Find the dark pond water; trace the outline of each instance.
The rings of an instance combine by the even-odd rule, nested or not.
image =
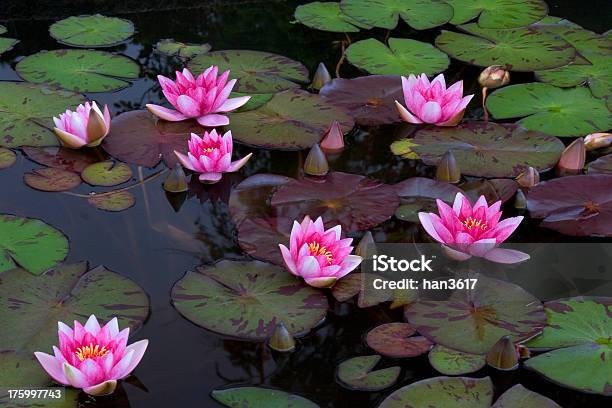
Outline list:
[[[81,198],[59,193],[43,193],[30,189],[21,182],[23,173],[38,166],[21,155],[14,166],[0,173],[0,212],[42,219],[63,231],[70,239],[69,262],[87,260],[92,265],[103,265],[135,280],[151,297],[151,315],[133,340],[150,338],[149,350],[135,374],[146,389],[124,383],[118,395],[86,405],[146,408],[165,407],[220,407],[208,394],[214,389],[242,384],[265,385],[305,396],[323,407],[373,407],[391,391],[373,393],[348,391],[334,382],[337,363],[349,357],[369,353],[363,341],[363,334],[374,325],[400,319],[399,311],[389,312],[386,307],[359,309],[353,304],[336,304],[330,296],[332,309],[324,323],[300,341],[299,351],[287,356],[274,355],[264,345],[228,339],[201,329],[180,316],[170,302],[170,291],[174,283],[195,266],[224,258],[239,258],[243,256],[236,242],[234,226],[229,216],[227,202],[230,188],[244,178],[255,173],[299,174],[305,153],[267,151],[238,146],[236,158],[252,151],[256,154],[240,174],[224,178],[222,183],[211,188],[199,188],[192,192],[177,212],[169,202],[161,186],[163,176],[131,190],[136,197],[136,205],[127,211],[112,213],[97,210]],[[153,46],[160,38],[173,38],[188,42],[209,42],[216,49],[253,49],[274,52],[303,62],[312,72],[321,60],[333,68],[339,55],[333,44],[340,35],[315,31],[290,23],[297,1],[281,2],[244,2],[172,9],[138,11],[104,5],[94,9],[93,2],[78,9],[42,7],[32,10],[37,19],[28,19],[23,6],[14,1],[14,15],[0,16],[0,20],[22,43],[0,58],[0,80],[19,80],[12,67],[21,57],[41,50],[62,48],[48,34],[48,25],[59,18],[100,11],[133,20],[138,32],[131,41],[112,49],[138,60],[144,75],[129,88],[114,93],[87,95],[102,103],[107,103],[114,114],[142,108],[146,102],[161,103],[163,99],[155,78],[157,74],[172,75],[179,62],[153,52]],[[330,163],[333,169],[369,175],[391,183],[415,175],[431,175],[431,169],[393,156],[388,147],[401,131],[401,126],[386,126],[376,129],[355,131],[347,138],[350,148]],[[600,397],[578,393],[556,386],[525,370],[506,373],[483,369],[476,376],[493,376],[497,396],[511,385],[519,382],[569,408],[605,406],[610,401]],[[567,18],[600,33],[611,27],[610,1],[594,0],[550,1],[550,14]],[[437,375],[424,357],[397,361],[383,359],[384,365],[402,365],[401,385]],[[535,221],[524,222],[512,239],[518,242],[565,242],[573,240],[549,230],[535,228]],[[376,229],[376,239],[383,241],[389,237],[396,241],[412,239],[416,230],[413,225],[391,220]],[[479,69],[452,63],[450,78],[466,77],[466,93],[478,93],[476,79]],[[426,35],[416,34],[415,38],[432,42],[438,31],[430,29]],[[164,168],[161,163],[156,169],[142,169],[144,177]],[[342,71],[347,77],[357,73],[346,64]],[[481,115],[478,105],[474,104],[468,116]],[[516,81],[530,81],[530,74],[516,75]],[[400,33],[415,35],[408,26],[402,26]],[[77,192],[86,193],[92,190],[83,186]]]

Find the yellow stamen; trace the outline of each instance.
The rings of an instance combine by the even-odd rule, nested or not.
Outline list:
[[[105,356],[110,352],[105,346],[101,347],[96,344],[95,346],[91,343],[86,346],[78,347],[75,352],[76,356],[78,357],[80,361],[84,361],[85,359],[92,358],[100,358]]]
[[[333,260],[333,256],[332,252],[328,250],[325,246],[321,246],[318,242],[312,242],[308,244],[309,252],[310,250],[310,255],[317,256],[324,255],[327,259],[328,264],[331,264]]]
[[[216,149],[212,147],[208,147],[210,148],[206,148],[205,147],[204,152],[209,153],[210,153],[214,150]]]
[[[479,228],[484,231],[488,228],[488,227],[487,223],[480,219],[475,219],[471,217],[468,217],[467,219],[463,221],[464,226],[468,229],[477,228]]]

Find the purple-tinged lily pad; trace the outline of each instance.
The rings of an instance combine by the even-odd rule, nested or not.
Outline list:
[[[12,150],[0,147],[0,169],[5,169],[13,165],[16,161],[16,156],[14,152]]]
[[[50,351],[52,345],[57,343],[57,322],[62,321],[68,323],[77,320],[82,322],[91,314],[95,314],[101,321],[106,322],[117,316],[120,327],[130,327],[132,332],[141,326],[149,313],[149,301],[146,293],[133,281],[101,266],[88,272],[87,262],[73,264],[59,266],[38,276],[33,275],[20,267],[3,272],[0,284],[0,308],[5,311],[0,316],[0,324],[7,329],[0,332],[0,343],[7,349],[34,351]]]
[[[129,180],[132,176],[132,171],[129,166],[123,163],[119,163],[111,161],[105,161],[92,164],[87,167],[82,171],[81,176],[82,179],[89,184],[95,186],[105,186],[107,187],[119,185]]]
[[[240,387],[225,389],[213,390],[211,394],[214,399],[225,406],[232,408],[320,408],[316,404],[309,400],[297,395],[278,390],[260,387],[251,387]]]
[[[322,88],[319,94],[335,105],[346,107],[357,124],[369,126],[398,122],[402,121],[394,104],[394,100],[403,101],[403,94],[400,76],[384,75],[371,75],[349,79],[336,78]]]
[[[85,167],[102,160],[105,156],[99,151],[100,154],[96,154],[96,151],[92,149],[82,149],[78,150],[55,146],[47,147],[31,147],[27,146],[22,148],[27,157],[34,162],[50,167],[70,171],[76,173],[81,173]]]
[[[133,194],[128,191],[116,191],[118,192],[101,193],[92,195],[88,198],[88,202],[95,207],[99,209],[111,212],[118,212],[126,210],[135,205],[135,198]]]
[[[347,231],[367,230],[389,219],[393,214],[399,204],[399,200],[394,187],[359,175],[339,172],[330,172],[323,181],[307,178],[293,180],[277,189],[272,198],[271,203],[277,215],[284,218],[300,220],[307,214],[314,219],[320,215],[326,224],[331,226],[339,224]]]
[[[461,187],[465,194],[471,202],[475,202],[483,194],[490,204],[497,201],[501,201],[504,203],[514,196],[519,187],[518,183],[514,180],[510,179],[483,179],[466,182],[462,184]]]
[[[490,378],[448,377],[441,376],[418,381],[398,389],[385,399],[378,408],[403,408],[407,407],[414,408],[489,408],[493,399],[493,385]]]
[[[256,218],[247,218],[238,225],[238,242],[243,251],[255,258],[263,261],[267,261],[279,265],[284,265],[283,259],[280,252],[278,244],[280,243],[288,245],[292,223],[292,220],[281,218],[270,218],[258,217]]]
[[[535,218],[543,218],[541,226],[552,229],[567,235],[580,236],[612,236],[612,176],[608,174],[599,174],[595,175],[581,175],[564,177],[540,183],[529,191],[527,196],[530,215]]]
[[[354,272],[356,273],[351,273],[338,280],[336,284],[332,287],[331,292],[335,299],[340,302],[344,302],[352,298],[361,292],[362,288],[362,274],[358,272]]]
[[[171,296],[173,304],[184,317],[197,325],[220,334],[251,340],[265,340],[271,335],[277,323],[282,322],[294,336],[304,335],[324,319],[328,308],[327,300],[324,294],[308,286],[282,268],[274,265],[257,261],[237,261],[223,260],[213,265],[198,267],[196,271],[190,271],[174,285]]]
[[[381,361],[381,355],[371,355],[369,356],[362,356],[354,357],[344,361],[338,365],[337,372],[338,379],[341,385],[352,390],[365,391],[379,391],[389,387],[394,384],[399,376],[401,369],[398,365],[374,371],[371,370]]]
[[[612,174],[612,153],[607,155],[603,156],[592,162],[588,164],[587,169],[587,174]]]
[[[454,291],[447,300],[436,301],[420,300],[405,307],[405,318],[424,336],[428,337],[431,341],[456,350],[474,354],[486,354],[502,336],[509,335],[515,343],[528,339],[540,333],[546,321],[544,310],[539,300],[519,286],[509,282],[478,275],[478,282],[473,290]]]
[[[445,375],[459,375],[471,373],[479,370],[485,365],[486,360],[484,355],[466,353],[448,348],[441,345],[435,345],[430,351],[428,355],[429,361],[433,368]]]
[[[58,192],[71,190],[81,184],[81,179],[77,173],[55,168],[40,168],[24,174],[23,181],[30,187],[39,190],[49,192]]]
[[[378,353],[388,357],[398,358],[415,357],[428,352],[433,345],[433,343],[423,336],[413,336],[416,332],[415,327],[407,323],[387,323],[376,327],[368,332],[366,339],[367,344]]]
[[[123,113],[114,119],[109,135],[104,139],[103,146],[105,150],[115,158],[122,161],[145,167],[155,167],[162,158],[167,166],[171,168],[178,162],[174,150],[185,154],[188,148],[187,142],[191,133],[202,135],[205,129],[194,121],[170,122],[159,120],[147,111],[139,110]]]
[[[492,408],[562,408],[557,403],[548,398],[527,389],[520,384],[516,384],[501,395],[495,403]]]
[[[457,193],[459,193],[463,190],[449,183],[422,177],[412,177],[394,185],[397,193],[400,198],[400,205],[395,212],[395,216],[402,220],[412,222],[418,222],[418,213],[423,211],[428,212],[437,211],[436,199],[439,199],[447,203],[452,204]]]
[[[247,218],[254,218],[271,216],[270,205],[271,196],[275,189],[287,183],[292,179],[286,176],[271,174],[256,174],[244,180],[232,190],[229,200],[229,209],[232,219],[237,226]]]

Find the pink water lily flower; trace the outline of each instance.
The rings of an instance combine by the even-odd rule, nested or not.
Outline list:
[[[222,173],[231,172],[235,172],[245,165],[252,155],[251,153],[239,160],[231,162],[233,147],[233,140],[230,130],[220,137],[214,128],[211,132],[205,132],[202,138],[193,133],[191,134],[191,138],[188,142],[189,151],[187,155],[174,151],[174,152],[183,166],[195,172],[200,173],[199,180],[203,182],[212,183],[219,181],[222,177]]]
[[[351,245],[352,238],[341,239],[341,225],[325,230],[321,216],[313,222],[310,217],[305,216],[301,224],[295,220],[291,231],[289,248],[281,244],[279,246],[286,266],[292,274],[304,278],[306,283],[315,287],[332,287],[336,281],[355,269],[361,263],[362,257],[355,255],[350,255],[353,249]]]
[[[402,76],[402,85],[406,107],[395,101],[396,107],[402,119],[409,123],[418,124],[425,123],[440,126],[456,126],[463,117],[465,110],[473,95],[463,96],[463,81],[458,81],[447,89],[444,74],[439,74],[431,83],[425,74],[421,74],[419,78],[411,74],[408,78]]]
[[[180,121],[192,118],[197,119],[198,123],[207,127],[224,126],[229,124],[229,118],[221,114],[235,110],[248,102],[251,96],[246,96],[228,99],[231,92],[236,82],[236,78],[228,81],[230,71],[226,71],[218,77],[218,66],[211,66],[195,78],[186,67],[182,72],[176,72],[176,82],[161,75],[157,76],[165,97],[176,110],[170,109],[154,104],[146,104],[147,109],[159,118],[169,121]]]
[[[473,207],[463,194],[457,193],[452,208],[441,200],[437,200],[439,214],[419,212],[418,216],[423,227],[431,237],[445,246],[447,254],[458,260],[465,260],[473,256],[483,257],[494,262],[505,263],[515,263],[529,259],[529,255],[519,251],[496,247],[509,237],[523,220],[522,216],[508,218],[501,221],[501,201],[496,202],[489,207],[484,196],[480,196]]]
[[[76,111],[65,110],[67,111],[59,115],[59,118],[53,117],[55,125],[54,132],[65,147],[76,149],[86,146],[91,147],[98,146],[108,134],[110,130],[111,120],[109,110],[105,104],[103,114],[95,102],[86,102],[77,107]]]
[[[54,356],[39,351],[34,353],[39,362],[48,374],[57,382],[64,385],[82,389],[88,394],[96,396],[110,394],[115,390],[118,380],[125,378],[133,371],[143,357],[148,345],[148,340],[143,340],[127,345],[129,334],[129,327],[120,331],[115,317],[102,327],[95,316],[91,315],[84,326],[76,320],[72,329],[62,322],[58,322],[59,347],[53,346]]]

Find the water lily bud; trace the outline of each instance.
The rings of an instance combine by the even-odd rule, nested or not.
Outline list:
[[[445,181],[451,183],[458,183],[461,177],[461,173],[454,157],[451,151],[447,151],[443,156],[437,166],[436,171],[436,179],[441,181]]]
[[[540,180],[540,176],[538,171],[534,168],[528,165],[516,178],[517,183],[522,187],[529,188],[533,187],[538,184]]]
[[[188,190],[188,185],[187,181],[186,176],[181,165],[177,163],[174,168],[170,171],[165,180],[163,186],[164,190],[170,193],[179,193],[184,192]]]
[[[338,121],[332,121],[321,142],[321,148],[325,151],[331,153],[339,152],[345,147],[344,140],[344,134]]]
[[[480,85],[487,88],[491,89],[495,89],[507,85],[510,81],[510,75],[508,71],[504,69],[504,67],[500,65],[492,65],[483,70],[479,76],[478,80]]]
[[[355,249],[355,254],[364,258],[375,255],[376,253],[376,248],[372,233],[368,230],[363,236]]]
[[[587,135],[584,139],[584,144],[587,151],[603,148],[607,147],[612,145],[612,133],[594,133]]]
[[[314,176],[325,176],[329,171],[329,166],[325,155],[318,144],[314,144],[311,149],[305,161],[304,168],[304,172],[309,175]]]
[[[563,175],[580,174],[585,164],[586,155],[586,151],[583,138],[578,138],[567,147],[563,152],[557,166],[558,175]]]
[[[508,371],[518,368],[519,362],[519,356],[510,336],[503,336],[489,351],[486,356],[486,360],[488,365],[499,370]]]
[[[525,195],[521,189],[517,190],[514,203],[514,207],[518,210],[525,210],[527,207],[527,200]]]
[[[310,86],[313,89],[318,91],[326,84],[332,81],[331,75],[330,74],[323,62],[321,62],[318,66],[316,71],[313,77],[313,80]]]
[[[273,333],[268,342],[269,347],[274,350],[280,352],[292,352],[295,348],[295,341],[293,337],[289,332],[284,324],[281,322],[276,325]]]

